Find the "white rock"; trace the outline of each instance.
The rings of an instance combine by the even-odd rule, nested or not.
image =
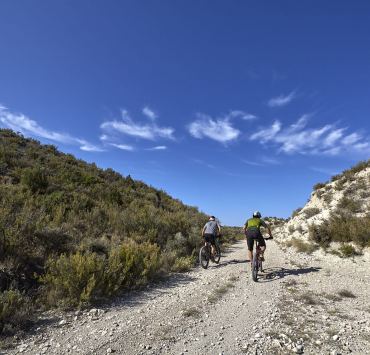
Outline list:
[[[61,326],[62,325],[64,325],[68,322],[64,319],[62,320],[57,324]]]
[[[335,341],[336,341],[340,338],[339,337],[337,334],[335,335],[331,338]]]

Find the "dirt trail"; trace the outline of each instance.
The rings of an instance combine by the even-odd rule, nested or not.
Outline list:
[[[341,273],[343,267],[312,256],[297,255],[290,251],[283,252],[274,242],[268,242],[266,255],[265,272],[256,284],[250,279],[250,265],[246,261],[246,246],[243,241],[234,245],[223,257],[219,265],[211,264],[207,270],[197,268],[190,272],[171,276],[167,281],[149,287],[144,291],[132,293],[103,310],[94,309],[81,313],[67,315],[47,327],[42,327],[31,336],[21,341],[10,353],[45,354],[105,354],[109,353],[128,354],[279,354],[299,353],[322,354],[370,354],[369,285],[368,262],[356,263],[356,272]],[[350,284],[354,297],[341,296],[337,293]],[[344,270],[351,271],[351,260]]]

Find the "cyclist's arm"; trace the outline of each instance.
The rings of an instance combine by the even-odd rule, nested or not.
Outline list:
[[[272,233],[270,227],[266,222],[262,220],[262,226],[267,229],[268,233],[271,239],[272,237],[273,239]]]
[[[202,234],[201,232],[202,236],[203,238],[204,236],[204,234],[206,227],[205,225],[202,230]]]

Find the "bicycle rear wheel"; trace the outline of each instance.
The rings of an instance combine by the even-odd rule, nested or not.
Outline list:
[[[209,254],[206,246],[202,246],[199,253],[199,259],[201,266],[205,269],[207,269],[209,262]]]
[[[253,281],[257,282],[258,278],[258,261],[257,257],[258,258],[256,253],[254,253],[253,258],[252,273],[252,277]]]
[[[219,263],[221,256],[221,252],[220,248],[218,244],[216,244],[215,246],[215,250],[214,261],[217,265]]]

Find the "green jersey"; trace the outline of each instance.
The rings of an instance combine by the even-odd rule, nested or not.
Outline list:
[[[265,222],[260,218],[250,218],[252,219],[248,219],[245,224],[245,229],[257,229],[259,230],[261,226],[267,228],[267,226]]]

